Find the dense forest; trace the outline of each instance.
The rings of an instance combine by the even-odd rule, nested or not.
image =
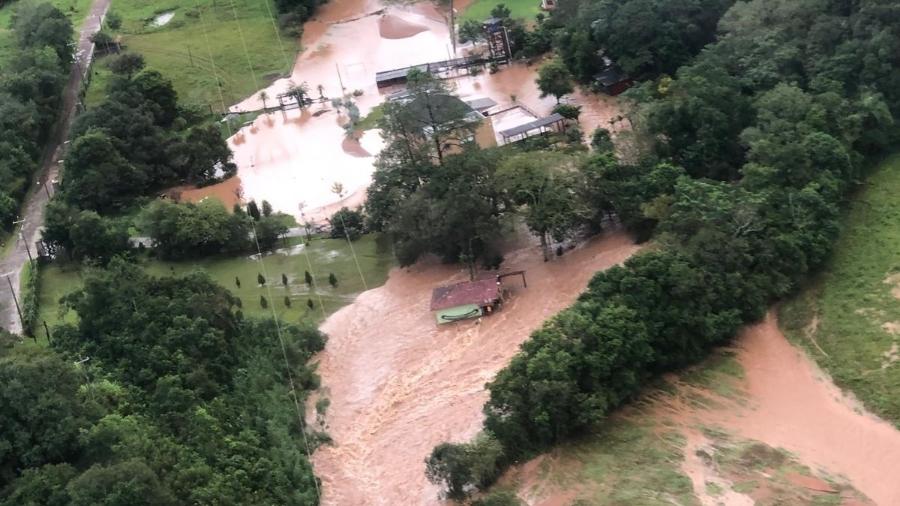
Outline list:
[[[607,200],[624,224],[652,234],[658,246],[616,268],[597,274],[576,304],[549,320],[524,343],[517,357],[490,382],[483,434],[470,443],[438,445],[426,463],[430,479],[445,486],[448,496],[461,499],[475,488],[489,486],[503,468],[595,426],[617,407],[633,398],[651,377],[698,361],[713,347],[729,342],[741,325],[760,320],[771,302],[790,293],[807,274],[822,266],[836,237],[841,203],[875,159],[884,154],[898,137],[894,118],[900,111],[900,6],[891,1],[753,0],[734,4],[718,22],[718,37],[692,59],[688,53],[666,56],[672,40],[694,40],[693,25],[676,14],[666,21],[673,31],[643,31],[649,51],[632,61],[633,44],[623,49],[614,18],[596,12],[598,3],[583,1],[567,32],[601,46],[633,72],[646,74],[646,82],[629,94],[637,103],[629,118],[646,151],[640,161],[626,162],[598,152],[588,160]],[[590,78],[591,72],[583,62],[585,52],[562,37],[556,49],[577,77]],[[649,168],[667,162],[681,176],[657,178]],[[635,192],[648,181],[660,183],[655,192]],[[618,2],[621,11],[646,2]],[[585,24],[594,27],[594,33],[582,32]],[[674,72],[672,61],[684,63]]]
[[[72,62],[70,43],[73,33],[71,24],[62,12],[49,4],[25,4],[16,10],[11,23],[14,45],[11,49],[7,64],[0,68],[0,229],[11,230],[32,177],[41,159],[44,144],[53,129],[60,110],[63,89],[66,83]]]
[[[106,269],[88,273],[82,289],[64,298],[65,305],[78,313],[78,322],[55,328],[51,349],[5,345],[0,352],[0,428],[0,505],[57,505],[318,504],[316,486],[306,454],[316,443],[311,434],[305,448],[300,419],[287,384],[292,375],[300,407],[305,392],[317,386],[317,377],[305,364],[324,344],[324,337],[315,328],[244,319],[233,296],[200,273],[181,278],[151,278],[138,267],[117,259]]]

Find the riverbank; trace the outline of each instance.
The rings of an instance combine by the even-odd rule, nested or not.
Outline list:
[[[816,361],[832,375],[838,385],[852,392],[872,411],[900,426],[900,335],[900,208],[900,156],[894,156],[884,161],[867,179],[866,185],[851,201],[842,224],[842,233],[828,266],[802,293],[782,306],[780,313],[784,329],[794,342],[801,344]]]

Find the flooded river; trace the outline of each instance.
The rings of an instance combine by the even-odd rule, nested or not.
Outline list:
[[[486,399],[485,383],[507,364],[521,342],[545,320],[574,301],[595,272],[622,262],[638,249],[626,235],[617,233],[596,239],[552,262],[543,263],[539,247],[531,246],[509,253],[503,266],[505,270],[526,269],[528,288],[522,288],[519,280],[504,280],[513,290],[512,298],[497,314],[482,319],[437,326],[428,308],[433,287],[468,278],[457,266],[421,263],[409,269],[395,269],[384,286],[362,293],[355,302],[334,314],[321,326],[330,338],[319,359],[324,394],[330,399],[326,429],[336,444],[320,448],[313,457],[316,473],[323,481],[323,505],[417,505],[438,504],[437,489],[425,480],[424,461],[434,445],[446,440],[462,441],[476,434],[482,422],[481,408]]]

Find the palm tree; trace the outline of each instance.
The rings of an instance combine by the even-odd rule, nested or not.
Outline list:
[[[267,101],[269,97],[268,93],[264,90],[259,93],[258,97],[263,103],[264,112],[268,115],[267,102]]]
[[[293,83],[290,83],[290,87],[288,91],[289,94],[294,97],[300,107],[304,107],[306,101],[309,93],[309,86],[307,82],[303,82],[298,85],[294,85]]]

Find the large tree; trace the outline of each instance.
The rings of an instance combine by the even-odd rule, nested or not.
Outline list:
[[[523,207],[522,213],[526,224],[533,233],[539,237],[545,262],[550,259],[550,239],[559,242],[574,235],[585,221],[588,214],[588,204],[580,199],[579,189],[584,186],[577,167],[578,160],[570,156],[551,152],[522,153],[504,160],[497,172],[496,177],[499,183],[508,194],[510,200]]]
[[[540,68],[537,79],[537,85],[541,92],[541,98],[552,94],[556,99],[558,104],[562,96],[566,95],[573,92],[574,88],[572,83],[573,77],[563,62],[559,60],[551,60]]]

